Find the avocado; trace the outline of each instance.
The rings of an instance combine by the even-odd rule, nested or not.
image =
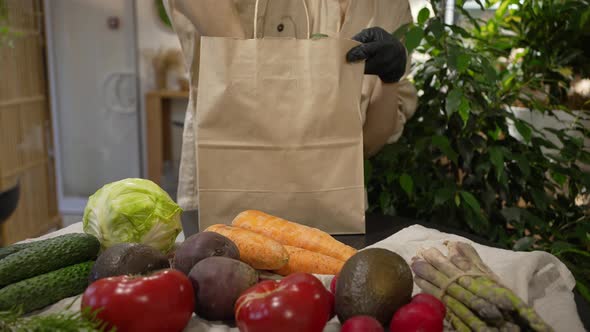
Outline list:
[[[89,276],[89,284],[99,279],[109,277],[123,275],[146,274],[153,271],[170,267],[168,257],[155,248],[145,244],[135,243],[121,243],[112,246],[105,250],[98,258],[95,263]]]
[[[413,279],[410,267],[401,256],[391,251],[380,248],[370,248],[358,252],[347,261],[340,272],[336,288],[335,301],[335,310],[340,322],[344,322],[349,318],[360,315],[374,316],[382,325],[387,326],[398,308],[410,302],[413,288]]]

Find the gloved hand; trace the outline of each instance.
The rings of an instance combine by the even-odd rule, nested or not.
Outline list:
[[[352,62],[366,60],[365,69],[365,74],[372,75],[378,75],[384,83],[391,83],[398,82],[404,74],[407,59],[405,46],[391,34],[379,27],[371,27],[373,28],[364,29],[352,38],[362,44],[351,49],[347,54],[347,61]]]

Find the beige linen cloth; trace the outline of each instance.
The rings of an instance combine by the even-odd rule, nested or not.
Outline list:
[[[456,240],[471,243],[490,268],[498,275],[505,285],[515,291],[518,296],[532,304],[541,317],[558,332],[581,332],[585,331],[578,314],[572,291],[575,285],[575,281],[570,271],[554,256],[545,252],[515,252],[480,245],[462,237],[423,227],[418,225],[414,225],[406,228],[391,236],[369,247],[377,247],[391,250],[399,254],[408,262],[421,248],[437,247],[446,255],[445,247],[442,243],[446,240]],[[219,323],[213,323],[194,317],[184,331],[189,332],[238,332],[238,329]],[[70,310],[79,310],[80,304],[80,298],[72,297],[61,301],[35,314],[60,311],[71,305]],[[66,233],[82,233],[82,223],[80,222],[40,238],[54,237]],[[338,332],[340,328],[339,321],[335,318],[326,325],[324,332]],[[328,288],[332,276],[320,275],[319,277]],[[182,232],[176,242],[184,241]],[[414,286],[414,294],[420,291],[418,287]]]
[[[284,0],[260,0],[258,18],[259,34],[268,37],[286,37],[301,38],[309,16],[312,34],[321,33],[337,38],[350,38],[366,27],[379,26],[393,33],[400,25],[413,21],[408,0],[305,0],[306,7],[300,1]],[[412,116],[416,108],[417,96],[415,87],[405,78],[395,84],[384,84],[375,76],[366,75],[364,79],[362,92],[361,109],[363,124],[364,154],[368,156],[375,154],[384,144],[394,142],[401,136],[405,121]],[[198,95],[197,79],[192,79],[191,84],[191,92],[186,114],[179,174],[178,203],[186,211],[198,209],[197,160],[195,153],[195,137],[193,125]],[[184,13],[191,8],[198,14],[203,12],[199,8],[211,8],[211,0],[167,0],[165,4],[184,53],[189,72],[198,73],[200,58],[200,37],[205,34],[197,30],[191,21]],[[253,32],[252,20],[255,9],[256,0],[232,0],[236,15],[212,19],[209,26],[202,27],[211,36],[231,36],[231,31],[242,30],[245,37],[252,38]],[[407,71],[411,67],[408,60]]]

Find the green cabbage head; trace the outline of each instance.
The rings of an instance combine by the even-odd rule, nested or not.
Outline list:
[[[96,236],[100,240],[103,250],[119,243],[141,243],[149,245],[165,253],[169,251],[174,245],[177,235],[181,232],[182,228],[180,221],[182,210],[163,189],[150,180],[135,178],[129,178],[107,184],[90,196],[84,212],[83,221],[83,229],[85,233]]]

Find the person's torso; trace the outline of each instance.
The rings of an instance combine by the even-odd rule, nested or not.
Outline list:
[[[408,0],[258,0],[258,11],[257,28],[259,36],[306,38],[309,17],[310,34],[319,33],[333,37],[350,38],[366,27],[379,26],[392,32],[408,20],[409,4]],[[199,42],[200,34],[182,15],[172,15],[173,23],[180,40],[187,62],[192,67],[198,59]],[[242,25],[248,37],[252,38],[255,10],[257,0],[234,0],[235,5]],[[171,0],[172,12],[177,12]]]
[[[283,37],[306,38],[308,21],[309,16],[310,34],[319,33],[334,37],[350,38],[363,29],[372,26],[379,26],[387,30],[392,31],[399,26],[401,15],[406,13],[408,2],[403,0],[272,0],[258,0],[258,16],[257,23],[258,37]],[[255,14],[256,0],[234,0],[237,9],[247,36],[253,36],[253,18]]]
[[[400,26],[410,21],[408,0],[258,0],[257,37],[276,37],[309,38],[311,34],[323,34],[337,38],[352,38],[355,34],[368,27],[378,26],[392,32]],[[184,24],[175,24],[175,28],[180,39],[182,48],[192,77],[198,77],[200,57],[200,34],[184,17],[180,17]],[[248,38],[253,37],[256,0],[233,0],[240,18],[241,23]],[[366,101],[376,82],[376,76],[367,76],[363,83],[364,109],[368,105]],[[196,97],[198,80],[191,80],[191,98]],[[308,18],[310,31],[308,35]]]

